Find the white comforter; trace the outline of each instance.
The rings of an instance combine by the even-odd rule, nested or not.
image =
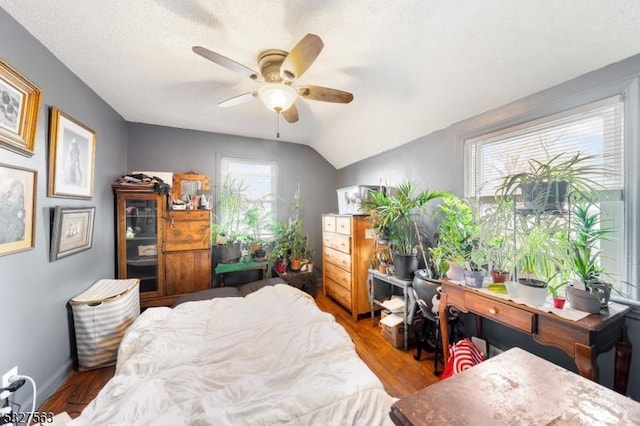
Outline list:
[[[367,425],[390,424],[389,409],[394,400],[384,390],[382,384],[357,355],[348,335],[332,316],[319,310],[311,298],[295,288],[281,284],[262,289],[243,298],[226,298],[184,303],[175,308],[154,308],[146,310],[127,331],[119,350],[116,374],[71,425],[177,425],[272,424]]]

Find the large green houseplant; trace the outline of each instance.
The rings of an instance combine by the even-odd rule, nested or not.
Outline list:
[[[416,216],[429,201],[449,195],[449,193],[427,189],[419,191],[415,183],[408,181],[402,183],[393,191],[372,192],[369,198],[362,203],[363,210],[370,216],[374,229],[379,237],[388,239],[393,255],[393,263],[396,276],[401,279],[411,279],[418,266],[417,256],[418,238],[415,221]]]
[[[483,263],[477,257],[471,258],[475,242],[480,232],[480,229],[476,213],[469,203],[450,193],[438,206],[436,210],[436,219],[438,226],[435,238],[435,245],[428,249],[436,267],[439,276],[444,276],[450,268],[457,270],[462,270],[466,262],[471,261]],[[448,276],[453,279],[463,279],[457,276]]]
[[[242,255],[241,248],[242,241],[246,234],[246,212],[249,207],[248,186],[241,181],[226,175],[217,189],[217,196],[215,221],[212,225],[212,242],[216,250],[217,260],[222,263],[232,263],[238,261]]]

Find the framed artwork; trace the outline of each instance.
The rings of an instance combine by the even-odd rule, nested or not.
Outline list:
[[[80,208],[56,206],[53,213],[53,218],[51,242],[50,257],[50,261],[54,261],[73,254],[90,249],[92,246],[92,241],[95,212],[95,207],[80,207]]]
[[[35,213],[37,178],[37,171],[8,165],[0,164],[0,256],[35,248]]]
[[[61,111],[55,107],[51,107],[49,154],[49,171],[48,196],[52,197],[86,199],[91,199],[93,195],[94,169],[95,165],[96,136],[95,132]]]
[[[4,61],[0,60],[0,146],[29,157],[34,154],[36,128],[41,104],[41,90]]]

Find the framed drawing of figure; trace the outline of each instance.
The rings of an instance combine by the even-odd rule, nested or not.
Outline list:
[[[0,164],[0,256],[30,249],[35,247],[35,213],[37,172],[33,170]]]
[[[34,152],[37,123],[41,104],[41,90],[4,61],[0,60],[0,146],[26,156],[32,156]]]
[[[61,111],[55,107],[51,107],[50,135],[48,196],[52,197],[86,199],[91,199],[93,195],[93,190],[96,138],[95,132]]]

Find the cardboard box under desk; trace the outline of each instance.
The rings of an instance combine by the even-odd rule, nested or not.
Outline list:
[[[381,333],[383,337],[395,348],[404,348],[404,328],[405,324],[403,323],[398,324],[392,327],[387,326],[380,322]],[[415,327],[412,325],[410,325],[408,330],[409,344],[415,343]],[[381,312],[381,320],[392,313],[384,308]]]

